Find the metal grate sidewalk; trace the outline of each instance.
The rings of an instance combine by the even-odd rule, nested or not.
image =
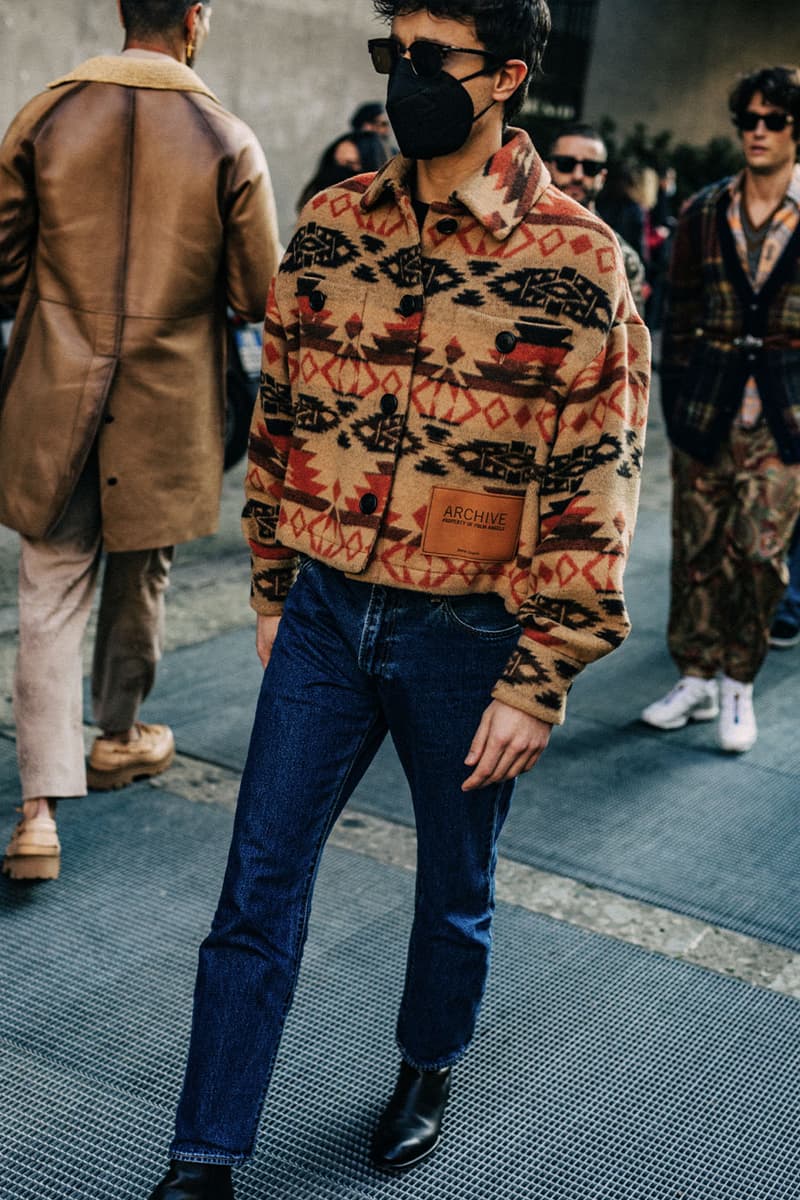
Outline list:
[[[443,1146],[429,1162],[401,1178],[379,1176],[366,1163],[368,1132],[392,1083],[396,1065],[392,1037],[413,893],[412,875],[332,847],[324,862],[300,990],[279,1060],[255,1161],[237,1174],[240,1200],[332,1200],[377,1197],[461,1200],[795,1200],[800,1192],[800,1003],[516,908],[499,907],[494,971],[475,1047],[457,1075]],[[12,1200],[144,1200],[162,1169],[183,1059],[197,946],[211,917],[227,846],[230,814],[139,786],[120,796],[94,796],[63,809],[64,873],[58,885],[1,890],[3,965],[0,977],[0,1198]]]

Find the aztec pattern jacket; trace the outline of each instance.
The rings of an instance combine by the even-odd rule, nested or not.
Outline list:
[[[740,180],[729,178],[708,187],[687,202],[677,226],[671,263],[661,371],[663,408],[670,439],[675,445],[700,461],[711,462],[739,411],[748,381],[754,378],[764,414],[784,462],[800,462],[800,227],[795,196],[800,198],[800,168],[796,168],[786,203],[786,218],[794,217],[794,227],[766,280],[754,289],[738,249],[729,214]]]
[[[581,667],[618,646],[629,631],[621,580],[635,520],[649,384],[649,338],[632,302],[615,236],[601,221],[556,189],[526,133],[511,129],[501,150],[445,203],[431,205],[420,232],[407,182],[413,163],[395,157],[376,175],[359,176],[318,195],[307,204],[270,293],[265,324],[262,388],[251,431],[243,526],[253,554],[252,605],[260,614],[280,613],[300,551],[364,581],[439,594],[497,592],[521,624],[518,646],[492,696],[553,724],[562,722],[566,693]]]

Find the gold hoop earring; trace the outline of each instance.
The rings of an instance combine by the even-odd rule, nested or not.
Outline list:
[[[186,40],[186,56],[187,62],[191,63],[194,57],[196,48],[194,40],[191,37]]]

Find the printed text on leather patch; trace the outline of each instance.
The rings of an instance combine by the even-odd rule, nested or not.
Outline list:
[[[424,553],[445,557],[452,557],[481,561],[506,562],[514,558],[517,548],[524,500],[522,496],[489,494],[442,487],[433,487],[423,536],[422,549]]]

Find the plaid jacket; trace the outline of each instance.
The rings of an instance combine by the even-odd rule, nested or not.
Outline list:
[[[420,234],[408,186],[409,161],[397,157],[375,176],[361,176],[318,195],[307,204],[271,291],[265,324],[262,387],[251,430],[243,525],[253,553],[252,604],[259,613],[278,613],[293,578],[297,550],[317,558],[363,581],[439,594],[496,591],[520,623],[519,645],[492,695],[554,724],[562,720],[566,693],[580,668],[619,645],[629,629],[621,581],[635,518],[648,392],[649,339],[631,301],[617,244],[609,228],[550,184],[550,177],[525,132],[511,131],[503,148],[444,204],[432,204]],[[457,529],[459,515],[482,520],[496,502],[515,507],[521,524],[511,551],[495,558],[465,556],[428,543],[433,511]]]
[[[672,256],[662,356],[662,399],[669,435],[674,444],[701,461],[711,462],[740,408],[748,380],[754,377],[765,416],[784,462],[800,462],[800,224],[781,242],[781,251],[766,279],[750,280],[729,218],[737,181],[727,179],[710,186],[687,203],[677,225]],[[796,168],[792,186],[797,187],[800,169]]]

